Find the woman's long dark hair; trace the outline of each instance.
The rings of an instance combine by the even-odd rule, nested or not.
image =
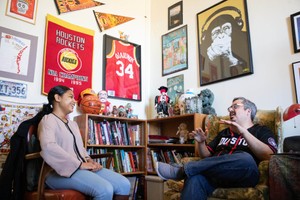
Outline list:
[[[47,99],[48,99],[48,104],[43,104],[43,108],[42,109],[37,115],[38,119],[39,117],[39,121],[44,117],[42,116],[47,115],[51,113],[52,113],[53,109],[53,103],[55,99],[55,95],[58,94],[60,96],[61,96],[68,91],[71,90],[69,87],[61,85],[58,85],[50,89]]]

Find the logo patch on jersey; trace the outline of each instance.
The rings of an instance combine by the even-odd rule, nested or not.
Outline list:
[[[272,146],[277,149],[277,145],[274,139],[270,137],[269,139],[268,137],[268,143]]]

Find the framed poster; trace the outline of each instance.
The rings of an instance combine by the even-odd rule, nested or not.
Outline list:
[[[290,16],[291,20],[292,32],[294,48],[294,51],[295,53],[300,52],[300,12],[296,12],[298,13],[293,14]]]
[[[0,69],[1,77],[26,81],[33,82],[34,80],[34,72],[35,68],[36,60],[38,37],[19,32],[9,29],[0,26],[0,34],[1,38],[0,45]]]
[[[141,46],[121,39],[110,36],[105,34],[103,37],[104,40],[103,45],[103,89],[107,91],[108,97],[120,99],[124,99],[137,101],[141,101]]]
[[[180,95],[184,93],[184,76],[182,73],[181,75],[175,76],[167,79],[168,95],[172,101],[176,103],[176,98],[180,96]]]
[[[253,73],[250,38],[248,21],[246,0],[225,0],[197,14],[198,43],[199,51],[200,85],[206,85],[218,82],[251,74]]]
[[[294,78],[295,90],[296,98],[298,105],[300,102],[300,61],[298,62],[296,62],[292,64],[293,70],[293,74]]]
[[[183,22],[183,6],[182,1],[179,2],[173,5],[168,8],[168,30],[169,30],[178,26],[182,24]]]
[[[177,29],[162,36],[162,76],[163,76],[177,72],[188,68],[188,42],[187,25],[186,25]]]
[[[7,0],[6,15],[29,23],[35,24],[37,9],[38,0]]]

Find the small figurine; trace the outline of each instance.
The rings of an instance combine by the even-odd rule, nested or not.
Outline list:
[[[168,109],[169,111],[169,107],[168,104],[170,103],[170,99],[168,95],[167,94],[168,88],[164,86],[161,86],[161,87],[157,89],[160,90],[161,95],[155,97],[155,107],[157,111],[158,116],[161,117],[169,116]]]
[[[209,114],[216,115],[216,111],[215,110],[212,106],[214,99],[214,95],[212,91],[208,89],[205,89],[201,91],[198,95],[202,100],[202,113],[205,114]]]
[[[120,105],[118,108],[118,116],[121,117],[126,117],[126,113],[125,108],[123,105]]]
[[[178,128],[178,130],[176,134],[177,135],[179,135],[179,142],[182,144],[186,143],[188,140],[189,131],[187,129],[187,124],[183,123],[181,123]]]
[[[131,103],[127,103],[125,107],[126,112],[127,116],[127,118],[131,118],[132,116],[132,110],[133,112]]]
[[[98,92],[98,97],[101,103],[100,114],[101,115],[109,115],[111,111],[111,103],[107,100],[108,96],[106,91],[104,90],[102,90]]]
[[[115,104],[112,108],[112,116],[117,117],[118,115],[118,109],[116,105]]]

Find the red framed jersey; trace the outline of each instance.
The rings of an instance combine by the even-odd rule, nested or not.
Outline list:
[[[136,57],[137,53],[137,49],[136,45],[118,40],[112,40],[111,45],[111,51],[106,54],[105,84],[105,89],[110,97],[124,98],[128,99],[137,100],[141,100],[140,81],[141,83],[140,74],[140,65],[138,60]]]

